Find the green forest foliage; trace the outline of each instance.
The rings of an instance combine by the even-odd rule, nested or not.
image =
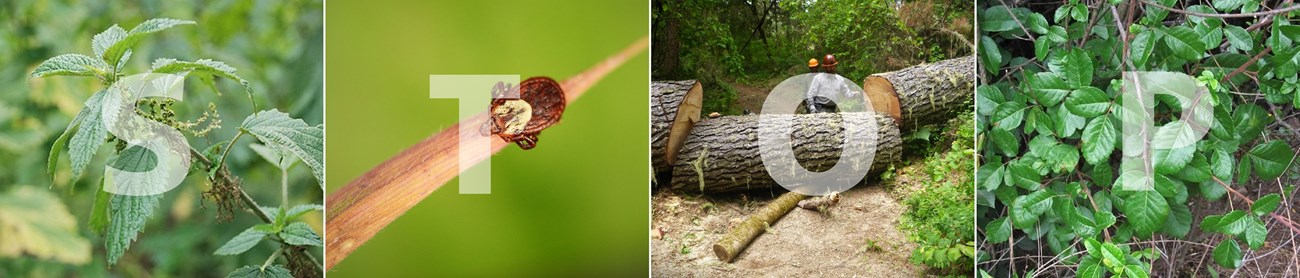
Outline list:
[[[227,273],[245,265],[260,264],[276,249],[270,244],[259,245],[243,255],[215,256],[213,251],[260,220],[242,211],[229,212],[203,192],[211,186],[200,174],[191,174],[189,179],[160,199],[149,220],[142,220],[142,233],[125,253],[105,249],[109,239],[96,228],[112,224],[93,221],[102,217],[94,214],[97,198],[103,167],[113,156],[111,147],[102,147],[78,176],[67,158],[48,166],[49,150],[60,150],[59,138],[95,92],[103,88],[108,80],[82,77],[33,78],[31,74],[45,60],[66,53],[95,54],[104,50],[92,45],[92,37],[117,24],[128,29],[152,18],[177,18],[195,23],[150,35],[132,48],[131,58],[121,65],[122,72],[148,72],[159,58],[175,57],[187,60],[213,59],[235,68],[254,94],[249,96],[240,82],[216,81],[206,78],[189,78],[185,100],[170,104],[178,121],[194,122],[206,118],[188,137],[191,145],[200,148],[221,144],[237,132],[245,118],[260,110],[277,109],[311,123],[322,123],[322,1],[280,1],[222,0],[200,3],[155,0],[121,1],[15,0],[0,3],[0,66],[0,230],[20,232],[13,234],[0,233],[0,276],[19,277],[102,276],[168,276],[193,277]],[[245,182],[243,189],[269,207],[280,203],[282,170],[252,148],[231,148],[225,164]],[[309,167],[295,167],[286,181],[294,190],[286,203],[318,203],[323,195]],[[311,212],[299,219],[321,231],[320,212]],[[5,239],[34,244],[27,245],[7,244]],[[250,136],[236,146],[254,143]],[[312,252],[319,258],[320,248]],[[207,126],[215,129],[198,132]]]
[[[653,52],[652,78],[658,80],[701,79],[706,87],[705,110],[737,114],[730,106],[736,95],[727,82],[750,83],[777,80],[807,72],[806,62],[832,53],[839,61],[838,72],[849,79],[858,80],[870,74],[970,54],[973,11],[972,1],[947,0],[895,1],[866,0],[852,1],[791,1],[657,0],[652,3]]]

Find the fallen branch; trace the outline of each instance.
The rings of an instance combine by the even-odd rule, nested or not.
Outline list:
[[[750,216],[743,222],[732,228],[730,232],[713,245],[713,251],[720,261],[731,262],[759,235],[766,231],[773,224],[796,206],[799,201],[803,200],[806,196],[793,192],[787,192],[771,202]]]

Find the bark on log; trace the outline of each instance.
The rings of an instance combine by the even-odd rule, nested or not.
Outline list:
[[[871,101],[876,112],[891,115],[904,129],[923,125],[946,122],[961,111],[971,111],[976,76],[974,55],[914,66],[891,72],[879,73],[866,77],[862,86],[867,97]]]
[[[684,81],[656,81],[651,83],[651,137],[652,141],[651,150],[652,165],[656,172],[670,169],[680,148],[696,123],[700,121],[701,115],[703,95],[701,84],[696,80]]]
[[[792,192],[787,192],[749,216],[746,220],[735,227],[726,235],[713,245],[713,250],[720,261],[730,262],[759,235],[796,206],[798,202],[807,196]]]
[[[708,193],[739,191],[779,186],[763,164],[760,152],[759,115],[742,115],[706,119],[697,124],[683,146],[677,160],[673,165],[671,186],[673,190]],[[899,130],[893,120],[887,116],[876,113],[819,113],[778,115],[793,123],[791,134],[769,136],[790,136],[796,160],[808,171],[821,172],[831,168],[839,161],[845,137],[849,135],[860,138],[865,138],[866,129],[848,130],[853,134],[846,134],[845,124],[851,122],[863,127],[869,120],[877,123],[876,153],[869,172],[878,172],[891,163],[900,160],[902,151]],[[853,159],[854,167],[865,167],[865,159]]]

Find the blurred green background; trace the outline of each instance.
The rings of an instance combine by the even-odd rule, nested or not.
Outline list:
[[[439,189],[328,272],[333,277],[478,276],[540,276],[615,277],[648,275],[649,189],[646,184],[648,173],[648,52],[641,53],[610,74],[567,108],[561,122],[542,133],[537,148],[525,152],[512,144],[493,158],[491,195],[459,195],[456,180]],[[329,128],[327,133],[328,189],[337,189],[406,148],[457,122],[456,100],[429,100],[429,74],[519,74],[522,78],[547,75],[560,81],[593,65],[648,34],[648,7],[645,1],[397,1],[330,1],[327,22],[327,105]]]
[[[103,237],[90,231],[85,221],[89,218],[99,177],[110,148],[104,147],[81,180],[72,185],[65,156],[52,184],[45,170],[48,149],[91,94],[104,86],[92,78],[60,77],[26,80],[33,68],[43,60],[64,53],[91,54],[91,37],[117,23],[128,30],[148,18],[165,17],[197,21],[197,25],[180,26],[144,38],[134,49],[134,55],[125,68],[128,73],[143,73],[156,58],[170,57],[183,60],[214,59],[239,69],[237,73],[252,83],[259,109],[278,108],[313,125],[323,123],[322,70],[323,4],[319,1],[231,0],[197,1],[140,0],[136,1],[0,0],[0,198],[25,192],[23,200],[56,200],[52,202],[22,202],[0,199],[0,210],[37,209],[46,213],[46,219],[69,218],[76,220],[75,239],[89,241],[89,254],[67,254],[71,257],[90,256],[85,264],[35,258],[26,252],[0,253],[0,277],[124,276],[187,277],[222,276],[240,266],[263,263],[276,247],[265,243],[240,256],[214,256],[211,252],[244,229],[260,221],[249,212],[235,211],[231,222],[218,222],[216,205],[200,195],[207,186],[201,177],[193,177],[166,195],[136,243],[132,244],[118,264],[110,267],[106,264]],[[176,105],[179,120],[197,119],[209,103],[217,104],[224,126],[204,137],[190,139],[191,146],[199,150],[234,135],[236,127],[253,109],[237,83],[219,79],[220,97],[191,77],[184,101]],[[244,179],[244,189],[265,206],[279,205],[280,171],[244,146],[256,141],[244,137],[227,160],[232,172]],[[306,166],[297,166],[290,171],[291,204],[322,203],[323,193]],[[302,218],[320,232],[322,214],[315,212]],[[32,224],[0,218],[6,228]],[[320,259],[319,247],[312,252]],[[9,238],[20,242],[32,240]]]

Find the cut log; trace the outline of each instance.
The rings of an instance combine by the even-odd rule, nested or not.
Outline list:
[[[700,83],[696,80],[684,81],[656,81],[651,83],[651,136],[652,142],[651,149],[652,167],[658,172],[670,169],[680,148],[690,133],[693,126],[700,121],[702,106],[703,94]]]
[[[677,161],[673,163],[671,188],[678,191],[707,193],[740,191],[754,189],[779,187],[763,164],[759,142],[759,115],[743,115],[705,119],[696,125],[677,156]],[[793,124],[791,134],[774,136],[790,136],[796,160],[808,171],[821,172],[829,169],[838,163],[845,137],[867,138],[865,129],[847,130],[853,134],[846,134],[844,127],[848,122],[864,127],[868,121],[874,121],[877,126],[875,157],[869,172],[878,172],[892,163],[900,160],[902,151],[901,141],[896,123],[890,117],[877,113],[819,113],[778,115]],[[852,167],[866,167],[866,160],[861,158],[850,160],[857,164]],[[856,184],[861,179],[850,182]]]
[[[756,237],[764,232],[774,223],[794,208],[799,201],[803,200],[806,196],[793,192],[787,192],[749,216],[745,221],[736,226],[726,235],[713,245],[713,249],[718,259],[724,262],[732,262],[740,252],[744,250]]]
[[[962,111],[972,111],[973,90],[976,82],[975,60],[974,55],[909,67],[897,71],[874,74],[865,78],[862,87],[876,112],[889,115],[895,119],[901,127],[908,129],[918,126],[945,122]]]

